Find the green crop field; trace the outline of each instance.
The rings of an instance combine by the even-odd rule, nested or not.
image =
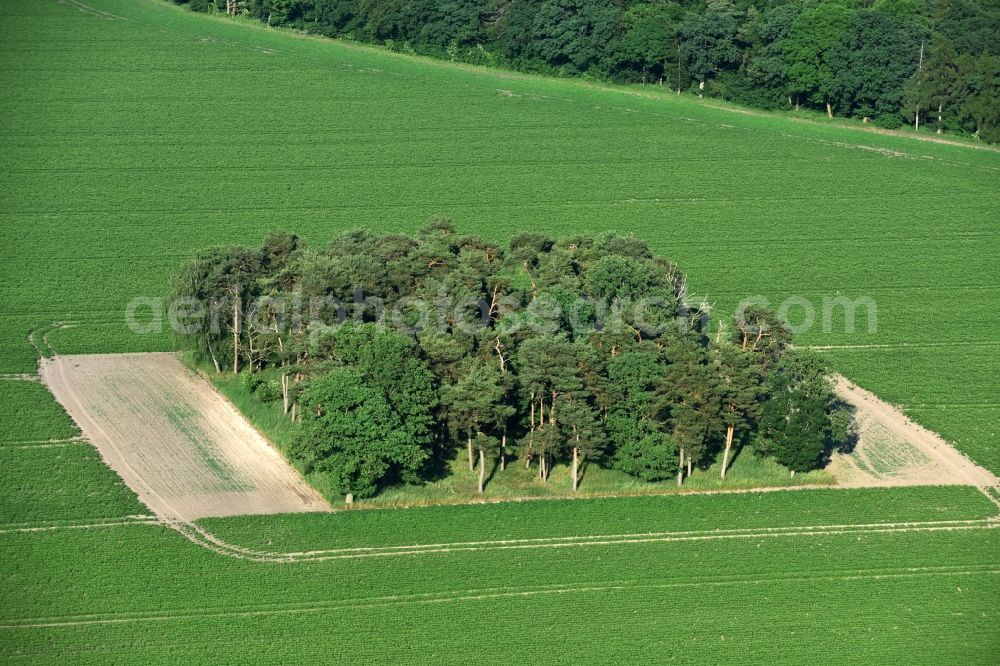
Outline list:
[[[816,311],[816,325],[796,337],[797,344],[821,346],[837,369],[953,442],[983,466],[1000,473],[1000,306],[1000,152],[732,110],[648,88],[618,88],[453,66],[186,12],[161,0],[10,0],[0,4],[0,192],[0,375],[0,661],[15,663],[358,663],[404,659],[458,663],[673,661],[677,663],[994,663],[1000,651],[1000,546],[996,505],[972,488],[826,490],[519,503],[201,520],[195,527],[156,524],[38,382],[14,375],[35,372],[38,354],[172,350],[170,332],[135,334],[124,323],[130,298],[166,296],[174,269],[198,249],[217,242],[256,244],[273,228],[289,229],[318,245],[346,227],[411,231],[433,215],[451,216],[461,230],[499,239],[524,229],[557,234],[611,230],[635,234],[688,271],[692,293],[708,298],[723,319],[746,296],[764,296],[775,308],[797,296],[787,315],[801,323],[804,301]],[[841,311],[822,327],[822,299],[840,296],[877,302],[877,326],[847,333]]]
[[[692,293],[707,297],[723,319],[741,299],[759,294],[778,307],[790,296],[806,299],[816,311],[816,324],[797,338],[800,343],[831,346],[830,360],[858,383],[899,404],[993,471],[1000,470],[996,431],[1000,255],[1000,153],[716,109],[692,99],[643,89],[615,90],[570,82],[451,66],[194,15],[158,0],[65,2],[7,2],[0,7],[4,122],[0,132],[0,170],[4,175],[0,239],[12,252],[2,269],[2,371],[21,372],[34,369],[27,332],[70,320],[76,325],[36,337],[60,353],[171,349],[170,334],[135,335],[124,324],[125,306],[133,296],[164,296],[174,269],[197,249],[218,241],[256,244],[270,229],[288,228],[319,244],[346,227],[411,231],[433,215],[450,215],[461,229],[500,239],[521,228],[561,234],[608,229],[634,233],[689,272]],[[877,304],[876,329],[869,334],[863,308],[854,334],[846,333],[840,310],[822,331],[822,299],[871,297]],[[798,324],[805,314],[794,301],[786,312]]]
[[[604,538],[617,535],[647,535],[696,530],[705,535],[714,531],[791,529],[803,527],[837,529],[879,523],[933,522],[942,523],[969,521],[996,513],[996,508],[982,494],[967,486],[922,488],[825,490],[650,497],[627,497],[570,501],[528,501],[487,505],[439,506],[407,510],[381,510],[348,512],[334,520],[322,513],[201,519],[200,524],[221,539],[271,553],[313,551],[333,548],[400,547],[422,543],[471,543],[484,540],[560,540],[583,534]]]
[[[996,595],[1000,593],[995,506],[971,487],[844,491],[820,490],[716,496],[536,501],[517,504],[359,511],[349,513],[203,520],[200,524],[231,547],[212,551],[166,526],[125,520],[131,504],[120,500],[118,521],[107,512],[92,512],[93,522],[0,529],[0,568],[5,602],[0,609],[0,659],[28,663],[120,661],[125,663],[356,661],[432,658],[448,663],[565,660],[604,662],[654,654],[683,663],[799,663],[806,658],[902,664],[917,653],[929,663],[989,663],[998,648]],[[266,554],[317,551],[303,561],[266,559]],[[41,482],[45,470],[16,461],[22,475]],[[35,508],[58,511],[62,500],[39,497]],[[93,496],[118,497],[116,487],[89,488]]]

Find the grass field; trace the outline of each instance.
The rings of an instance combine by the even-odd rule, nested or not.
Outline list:
[[[915,651],[928,663],[990,664],[1000,646],[996,600],[1000,590],[998,506],[973,487],[799,490],[783,492],[571,500],[206,519],[193,529],[144,520],[146,511],[84,441],[19,444],[4,435],[0,527],[0,660],[16,663],[340,662],[432,659],[440,663],[533,661],[601,663],[655,656],[683,663],[798,663],[818,656],[829,662],[912,663]],[[23,407],[38,414],[38,433],[65,434],[66,417],[43,392]]]
[[[672,661],[678,663],[994,663],[1000,651],[1000,545],[996,506],[972,488],[826,490],[518,503],[205,520],[195,529],[150,522],[147,510],[101,461],[40,383],[8,375],[36,371],[36,349],[69,353],[163,350],[174,345],[168,334],[134,335],[123,322],[130,297],[166,295],[172,271],[197,249],[215,242],[257,243],[270,228],[292,229],[318,245],[344,227],[411,230],[435,213],[454,217],[461,230],[501,238],[524,228],[557,234],[608,229],[635,233],[689,270],[692,290],[726,312],[752,290],[777,304],[794,294],[818,306],[824,296],[872,297],[879,306],[875,333],[812,330],[797,341],[822,347],[839,370],[941,433],[993,472],[999,472],[998,412],[1000,153],[712,108],[688,97],[476,70],[284,34],[185,12],[159,0],[18,0],[0,4],[0,87],[2,91],[0,241],[9,251],[0,268],[0,561],[0,660],[21,663],[187,663],[425,661],[457,663]]]
[[[0,240],[14,252],[3,266],[0,372],[32,371],[34,359],[24,343],[28,331],[67,320],[78,324],[43,335],[59,353],[170,349],[169,334],[136,336],[124,326],[124,306],[134,295],[163,296],[176,266],[198,248],[218,242],[257,243],[270,228],[290,228],[317,244],[348,227],[411,230],[436,213],[454,217],[460,229],[498,238],[525,228],[557,234],[608,229],[637,234],[689,271],[692,290],[727,314],[740,299],[760,293],[777,306],[792,294],[807,299],[817,310],[817,326],[799,336],[800,343],[833,346],[829,359],[852,379],[906,409],[993,471],[1000,470],[996,430],[1000,270],[997,225],[1000,218],[1000,153],[723,110],[650,89],[617,89],[446,65],[194,15],[157,0],[90,0],[86,3],[4,2],[2,15],[4,113],[0,157],[6,195],[0,204]],[[828,333],[820,330],[822,297],[872,297],[877,303],[877,331],[868,333],[861,310],[860,332],[846,334],[838,312]],[[802,309],[791,307],[790,318],[801,323]]]
[[[163,525],[134,524],[0,534],[5,603],[0,610],[0,658],[41,663],[68,658],[78,663],[114,660],[139,663],[321,660],[328,662],[430,658],[448,663],[565,660],[603,662],[652,654],[684,663],[800,663],[808,654],[832,661],[909,662],[916,651],[929,663],[989,663],[998,649],[996,596],[1000,590],[995,522],[996,507],[970,488],[894,490],[806,490],[779,494],[530,502],[520,504],[361,511],[336,514],[202,520],[217,536],[246,549],[350,548],[365,543],[362,552],[311,561],[267,562],[209,551]],[[414,551],[412,544],[436,542],[453,546]],[[409,546],[402,554],[374,547]],[[739,536],[726,530],[741,525]]]
[[[438,506],[404,510],[349,511],[334,518],[323,514],[290,514],[279,516],[248,516],[202,519],[198,523],[225,541],[273,553],[345,548],[409,546],[413,544],[569,538],[581,534],[595,536],[632,535],[692,531],[709,534],[715,531],[865,525],[874,523],[943,522],[972,520],[995,514],[997,509],[980,493],[968,487],[928,487],[920,488],[832,490],[804,490],[797,492],[764,492],[655,497],[620,497],[603,499],[531,501],[486,505]]]

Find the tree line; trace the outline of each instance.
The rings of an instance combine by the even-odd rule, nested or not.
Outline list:
[[[260,248],[220,247],[202,251],[175,275],[170,315],[183,345],[220,371],[240,372],[245,386],[263,401],[274,401],[297,426],[288,454],[306,468],[327,473],[335,490],[350,496],[370,496],[389,484],[422,482],[460,455],[484,490],[487,466],[535,465],[544,483],[554,463],[571,465],[574,492],[585,463],[607,465],[649,482],[675,478],[679,486],[695,470],[719,462],[723,479],[736,449],[749,445],[795,472],[817,468],[848,436],[850,414],[834,396],[826,367],[816,356],[790,347],[791,334],[769,311],[751,306],[726,323],[709,326],[707,306],[688,303],[685,274],[637,238],[612,235],[552,239],[536,233],[518,233],[504,245],[457,233],[450,220],[434,219],[413,235],[376,235],[360,229],[343,233],[321,248],[307,247],[295,234],[271,233]]]
[[[717,97],[767,109],[814,108],[833,114],[865,119],[890,129],[905,124],[973,135],[996,143],[1000,136],[1000,4],[975,0],[700,0],[604,2],[600,0],[471,0],[459,3],[432,0],[174,0],[200,11],[224,11],[319,34],[383,44],[391,49],[478,64],[567,76],[580,76],[624,83],[651,83]]]

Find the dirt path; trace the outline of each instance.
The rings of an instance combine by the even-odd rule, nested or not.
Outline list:
[[[835,375],[835,392],[856,408],[856,417],[860,438],[853,454],[836,456],[829,469],[837,477],[839,486],[852,487],[917,485],[971,485],[979,487],[1000,487],[1000,479],[987,470],[975,464],[938,435],[913,422],[897,409],[871,393],[853,384],[843,376]]]
[[[203,379],[193,374],[172,353],[62,356],[44,360],[39,371],[45,383],[110,465],[156,515],[164,519],[190,521],[200,517],[330,510],[329,506],[258,432]]]

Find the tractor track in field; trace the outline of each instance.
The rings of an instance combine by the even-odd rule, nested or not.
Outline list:
[[[9,441],[0,442],[0,449],[21,449],[44,448],[54,448],[73,445],[90,444],[83,436],[75,436],[77,437],[37,440]]]
[[[614,534],[601,534],[502,539],[353,547],[283,552],[254,549],[227,542],[195,523],[144,516],[135,516],[99,521],[69,524],[0,526],[0,534],[47,532],[70,529],[98,529],[138,525],[165,527],[176,531],[193,544],[222,556],[249,561],[282,564],[395,556],[532,549],[747,539],[836,536],[855,534],[867,534],[985,530],[1000,528],[1000,514],[988,518],[957,520],[894,522],[859,524],[841,524],[672,531]]]
[[[193,543],[223,556],[260,562],[283,563],[312,562],[329,560],[467,552],[618,545],[807,536],[832,536],[856,534],[956,531],[975,529],[995,529],[1000,527],[1000,516],[985,519],[862,524],[858,525],[828,525],[764,528],[682,531],[647,533],[528,538],[368,547],[360,547],[292,552],[267,551],[251,549],[226,542],[194,523],[168,522],[162,523],[176,530]]]
[[[86,14],[107,20],[112,20],[129,21],[130,19],[97,9],[84,3],[79,0],[55,0],[60,4],[66,4]]]
[[[602,581],[561,585],[471,589],[370,597],[358,597],[321,603],[295,604],[265,604],[221,611],[218,607],[200,607],[160,612],[140,612],[103,615],[97,614],[24,618],[0,625],[0,630],[9,631],[33,629],[180,621],[209,618],[245,618],[293,614],[303,614],[385,608],[397,606],[471,602],[513,598],[525,598],[551,595],[708,588],[795,582],[805,583],[866,580],[871,581],[926,577],[962,577],[1000,574],[1000,569],[993,565],[937,566],[877,569],[853,569],[831,574],[805,575],[783,575],[719,578],[691,581],[656,582],[635,580]]]
[[[72,529],[94,529],[142,524],[159,524],[154,516],[129,516],[131,517],[113,518],[101,521],[87,522],[73,522],[50,524],[15,524],[0,525],[0,535],[7,534],[45,532]]]

